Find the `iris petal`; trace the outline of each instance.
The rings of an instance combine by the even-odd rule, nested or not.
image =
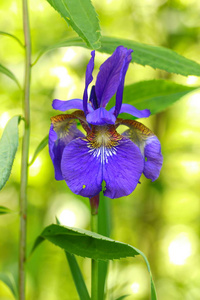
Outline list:
[[[72,109],[76,109],[83,110],[83,100],[81,99],[74,99],[65,101],[57,100],[59,99],[54,99],[52,105],[52,106],[55,110],[66,111]],[[88,104],[88,109],[91,113],[93,110],[92,105]]]
[[[128,138],[132,141],[139,147],[142,154],[144,158],[144,170],[143,172],[145,176],[153,181],[157,179],[160,173],[161,167],[162,167],[163,159],[161,152],[161,147],[160,143],[158,139],[147,127],[140,123],[136,121],[131,120],[117,119],[120,124],[127,125],[130,129],[124,132],[123,135],[124,136]]]
[[[124,67],[129,50],[123,46],[119,46],[109,58],[100,66],[100,70],[97,76],[97,78],[95,88],[97,98],[99,107],[105,107],[112,96],[116,93],[122,79]]]
[[[66,117],[70,115],[60,115],[52,118],[52,123],[50,127],[49,136],[49,151],[54,167],[55,175],[55,179],[58,180],[63,180],[63,177],[61,171],[61,160],[64,148],[70,141],[78,137],[84,137],[83,133],[76,128],[76,122],[72,120],[73,119]]]
[[[153,180],[151,181],[155,181],[159,176],[163,161],[163,157],[161,153],[161,146],[159,141],[157,137],[155,136],[152,137],[147,139],[147,141],[144,150],[144,154],[147,159],[147,161],[145,161],[144,170],[144,175],[148,178]]]
[[[102,178],[101,157],[95,157],[89,152],[88,143],[89,142],[85,140],[80,138],[74,140],[67,145],[64,150],[61,163],[61,167],[63,176],[68,186],[74,193],[82,196],[91,198],[99,193],[102,189],[101,182],[102,184]]]
[[[119,114],[122,113],[127,113],[132,115],[138,118],[144,118],[149,117],[151,113],[150,114],[150,110],[147,109],[141,110],[136,109],[135,107],[129,104],[122,104],[120,109]],[[115,107],[114,107],[110,109],[111,114],[112,113],[115,113]]]
[[[104,193],[106,197],[113,198],[117,198],[128,195],[133,192],[137,185],[143,171],[144,165],[144,160],[142,155],[138,147],[131,141],[125,138],[123,138],[115,148],[112,155],[107,156],[107,162],[103,164],[103,178],[106,183],[106,189]]]
[[[89,84],[92,82],[93,78],[92,74],[94,67],[94,62],[95,52],[94,49],[91,53],[91,58],[87,66],[85,80],[85,87],[83,95],[83,109],[86,116],[87,114],[89,109],[88,100],[88,92],[87,92]]]

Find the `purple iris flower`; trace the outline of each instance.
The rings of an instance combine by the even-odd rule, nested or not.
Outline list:
[[[89,99],[88,98],[88,87],[93,79],[92,73],[94,68],[94,61],[95,51],[91,51],[91,58],[87,66],[85,80],[85,89],[83,95],[83,99],[76,99],[65,101],[55,99],[52,105],[55,110],[66,111],[72,109],[78,109],[70,114],[62,114],[51,118],[52,121],[49,134],[49,148],[50,154],[54,167],[56,180],[65,180],[68,186],[74,193],[82,196],[91,198],[99,194],[102,189],[102,183],[105,182],[104,195],[111,198],[116,198],[128,195],[133,192],[137,185],[142,174],[153,181],[157,179],[159,175],[163,160],[160,143],[157,137],[146,127],[142,124],[134,120],[117,118],[120,113],[127,113],[139,118],[148,117],[150,113],[149,109],[139,110],[128,104],[122,104],[123,90],[125,77],[131,58],[132,50],[119,45],[114,52],[101,66],[96,80],[96,84],[92,87]],[[105,109],[110,99],[116,94],[116,101],[115,106],[109,110]],[[117,129],[120,125],[127,125],[127,130],[122,134],[117,133]],[[77,121],[81,124],[86,133],[85,136],[81,131],[77,129]]]

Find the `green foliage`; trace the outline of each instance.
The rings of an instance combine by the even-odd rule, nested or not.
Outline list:
[[[86,43],[90,47],[97,50],[100,46],[100,28],[98,18],[93,6],[90,0],[47,0],[52,6],[65,20],[77,33]]]
[[[132,104],[139,109],[146,109],[144,108],[150,109],[152,115],[163,111],[171,105],[182,97],[193,91],[197,90],[200,87],[194,87],[181,85],[170,81],[164,80],[150,80],[148,81],[144,81],[138,82],[128,86],[125,86],[123,95],[124,103]]]
[[[17,79],[13,73],[1,64],[0,65],[0,72],[7,76],[14,81],[15,81],[15,82],[20,88],[20,85]]]
[[[12,211],[6,207],[2,206],[0,206],[0,215],[5,214],[13,212]]]
[[[0,273],[0,280],[6,284],[6,285],[10,290],[15,298],[16,299],[18,299],[18,293],[15,281],[12,275],[10,274]]]
[[[40,143],[36,149],[32,158],[29,164],[30,167],[34,162],[40,152],[45,148],[48,143],[48,135],[44,137],[44,138]]]
[[[0,188],[1,190],[7,181],[10,175],[13,163],[18,146],[18,124],[20,120],[20,116],[15,116],[7,123],[0,141],[0,177]]]
[[[90,298],[88,291],[86,286],[81,272],[76,259],[74,255],[69,253],[66,250],[65,253],[70,267],[71,273],[73,277],[74,282],[76,286],[76,288],[80,298],[80,300],[89,300]]]
[[[56,245],[68,252],[79,256],[91,258],[97,260],[110,260],[124,258],[129,257],[133,257],[140,254],[144,259],[146,263],[148,270],[150,274],[151,286],[151,300],[156,300],[156,294],[154,284],[152,279],[150,267],[147,259],[142,252],[131,245],[116,241],[91,231],[69,227],[65,227],[58,225],[53,224],[46,227],[41,234],[36,240],[32,250],[32,253],[40,243],[46,239]]]
[[[155,69],[157,68],[166,71],[170,73],[174,73],[186,76],[193,75],[200,76],[200,65],[197,63],[180,55],[173,51],[167,48],[155,46],[148,45],[137,42],[130,40],[120,39],[102,36],[101,41],[101,48],[98,49],[99,52],[107,53],[109,54],[113,53],[117,46],[122,45],[129,48],[133,49],[134,51],[132,55],[132,62],[145,66],[148,65]],[[55,49],[62,47],[76,46],[89,48],[80,38],[72,38],[55,44],[48,47],[41,52],[38,57],[36,61],[46,52]]]
[[[21,45],[24,49],[24,46],[20,40],[14,35],[3,31],[0,31],[0,35],[2,35],[7,36],[12,38],[20,44],[20,47]]]

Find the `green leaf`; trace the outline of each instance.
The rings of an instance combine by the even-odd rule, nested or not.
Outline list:
[[[80,269],[76,259],[74,255],[69,253],[66,251],[65,250],[66,257],[68,261],[68,262],[75,285],[80,298],[80,300],[90,300],[90,297],[86,286]],[[59,226],[60,224],[60,222],[58,218],[56,216],[56,221]]]
[[[146,109],[144,108],[150,109],[152,115],[160,112],[164,110],[177,101],[182,97],[193,91],[197,90],[200,87],[192,87],[178,84],[170,81],[164,80],[150,80],[148,81],[144,81],[140,82],[127,86],[125,86],[124,91],[123,98],[124,103],[132,104],[139,109]]]
[[[21,46],[24,48],[24,46],[20,40],[19,41],[19,37],[18,39],[15,35],[2,31],[0,31],[0,35],[4,35],[12,38],[16,40],[20,45]]]
[[[120,297],[115,300],[122,300],[131,295],[124,295]]]
[[[68,261],[73,278],[74,282],[76,286],[76,288],[80,298],[80,300],[88,300],[92,299],[90,297],[86,286],[81,272],[78,264],[76,259],[74,255],[69,253],[66,250],[65,253]]]
[[[9,288],[13,295],[14,295],[15,299],[18,299],[18,293],[15,281],[12,275],[10,274],[0,273],[0,280],[5,283],[5,285]]]
[[[100,28],[98,19],[94,8],[90,0],[47,0],[52,6],[65,20],[78,34],[86,43],[90,47],[93,49],[96,49],[100,47]]]
[[[40,243],[45,239],[46,239],[56,245],[68,252],[73,254],[98,260],[110,260],[129,257],[133,257],[140,254],[144,259],[146,263],[148,270],[150,274],[151,288],[151,300],[156,300],[156,294],[149,263],[147,259],[143,253],[139,250],[132,246],[121,242],[115,241],[111,239],[90,231],[68,227],[52,224],[44,229],[40,236],[37,238],[32,250],[32,253]]]
[[[9,213],[13,212],[8,208],[3,206],[0,206],[0,215]]]
[[[10,119],[5,128],[2,135],[0,142],[0,190],[1,190],[9,178],[11,171],[18,145],[18,124],[20,120],[20,116],[16,116],[11,119]]]
[[[29,161],[29,166],[33,164],[39,153],[45,148],[48,143],[48,134],[40,143],[36,149],[34,154],[30,162]]]
[[[101,48],[97,49],[100,52],[111,54],[113,53],[117,46],[122,45],[129,48],[133,49],[134,51],[132,55],[132,62],[145,66],[148,65],[155,69],[159,69],[164,70],[170,73],[175,73],[180,74],[185,76],[192,75],[200,76],[200,64],[193,61],[184,57],[170,49],[162,47],[155,46],[149,45],[144,44],[130,40],[120,39],[102,36],[101,41]],[[79,38],[73,38],[60,42],[56,43],[48,47],[40,52],[39,55],[34,64],[38,61],[38,60],[45,52],[62,47],[76,46],[88,48],[88,46]]]
[[[98,233],[104,236],[109,237],[110,235],[111,227],[110,200],[110,199],[104,196],[103,193],[100,193],[100,197],[98,213]],[[109,261],[99,261],[98,268],[98,276],[99,280],[98,282],[99,286],[98,287],[99,299],[104,299],[104,293],[108,269],[108,265]]]
[[[0,72],[7,76],[14,81],[15,81],[15,82],[19,87],[20,88],[21,88],[19,83],[17,79],[13,73],[5,67],[4,66],[0,64]]]

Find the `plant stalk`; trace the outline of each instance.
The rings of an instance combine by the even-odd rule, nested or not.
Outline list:
[[[91,267],[92,280],[91,285],[91,300],[98,300],[98,261],[93,259],[92,258]],[[94,232],[98,232],[98,214],[91,214],[91,230]]]
[[[29,102],[30,96],[30,91],[31,69],[31,43],[30,30],[28,9],[28,5],[27,0],[22,0],[23,14],[23,25],[25,48],[25,70],[24,81],[23,100],[24,122],[24,132],[22,144],[21,174],[20,197],[20,225],[19,248],[19,300],[25,300],[25,274],[26,252],[26,241],[27,219],[27,194],[28,172],[28,163],[29,149],[30,127],[30,106]]]

